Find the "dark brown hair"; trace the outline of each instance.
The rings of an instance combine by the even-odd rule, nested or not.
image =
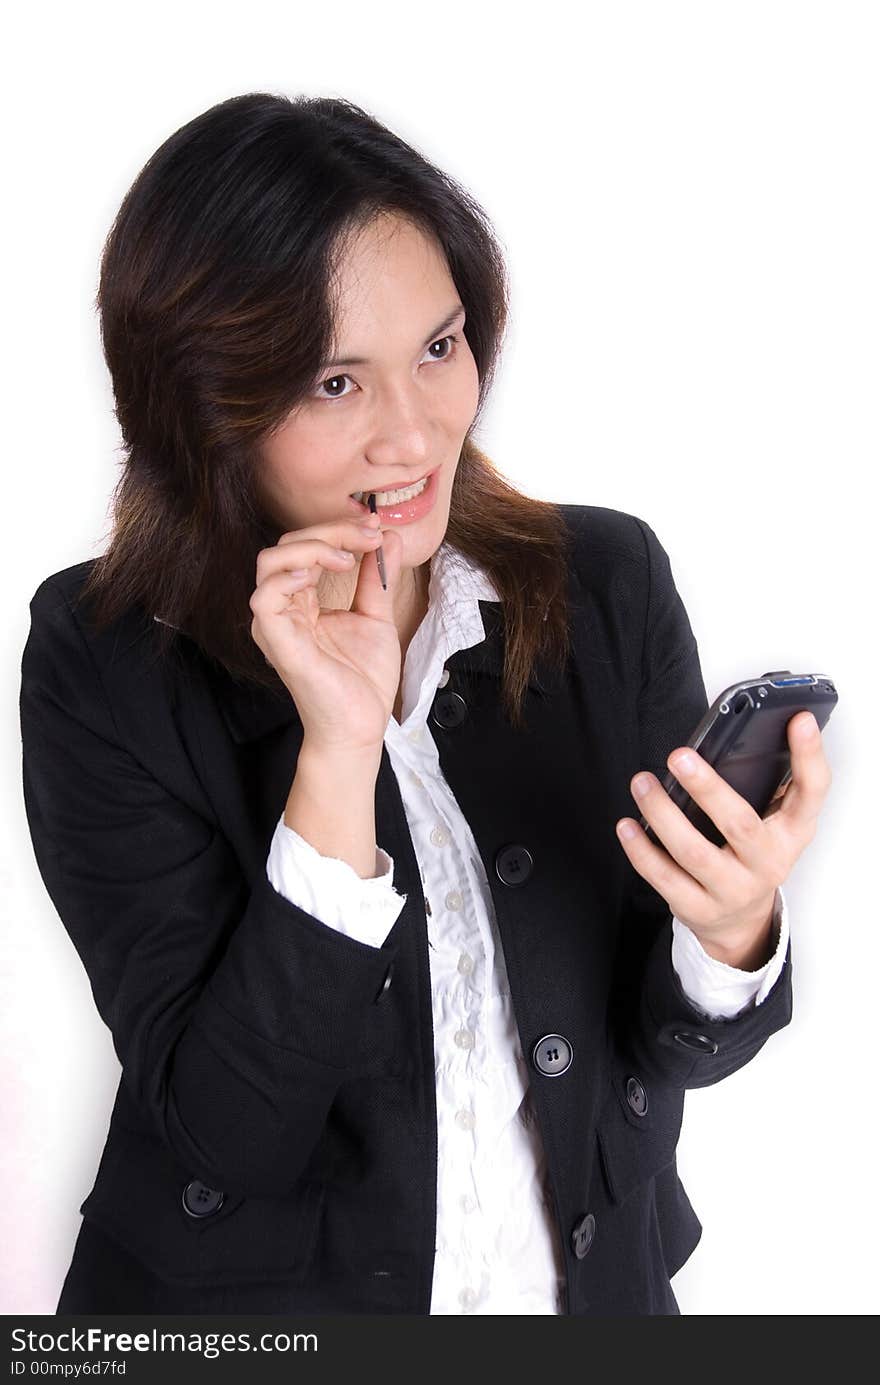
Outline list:
[[[503,255],[483,211],[464,189],[365,111],[344,99],[249,93],[216,104],[171,135],[150,158],[125,196],[103,248],[97,300],[104,355],[111,377],[125,461],[113,495],[111,538],[81,591],[95,629],[104,629],[135,602],[155,617],[160,656],[180,629],[237,678],[283,690],[284,685],[251,636],[257,553],[276,544],[284,531],[260,493],[260,443],[312,389],[333,346],[333,277],[351,235],[385,213],[405,217],[439,245],[467,315],[465,334],[479,374],[479,408],[465,439],[452,492],[446,541],[485,570],[501,596],[505,634],[504,708],[513,725],[520,726],[522,698],[536,657],[563,666],[568,653],[567,526],[556,505],[528,497],[504,479],[471,438],[489,392],[508,315],[508,284]]]

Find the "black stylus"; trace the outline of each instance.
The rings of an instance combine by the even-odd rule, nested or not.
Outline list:
[[[383,548],[381,544],[376,551],[377,562],[383,589],[387,591],[387,585],[385,569]],[[368,500],[368,507],[373,514],[377,512],[375,493],[370,493]]]

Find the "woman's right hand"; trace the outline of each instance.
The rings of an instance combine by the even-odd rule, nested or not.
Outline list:
[[[304,727],[304,743],[329,752],[380,751],[399,687],[402,651],[393,613],[393,598],[400,571],[403,543],[398,533],[346,519],[284,533],[274,547],[261,550],[257,557],[257,584],[249,603],[254,616],[250,634],[291,692]],[[320,608],[316,587],[323,572],[352,573],[361,557],[351,610]],[[388,589],[382,588],[375,551],[382,544]],[[353,553],[354,562],[341,558],[338,549]]]

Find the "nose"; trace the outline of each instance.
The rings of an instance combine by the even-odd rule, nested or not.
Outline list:
[[[432,452],[430,426],[424,402],[416,390],[404,386],[387,392],[385,398],[377,402],[376,419],[373,429],[373,444],[368,448],[371,459],[376,463],[385,466],[400,466],[407,477],[411,477],[423,463],[427,469]]]

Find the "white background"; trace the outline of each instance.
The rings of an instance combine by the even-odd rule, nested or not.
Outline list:
[[[877,6],[849,2],[544,4],[520,10],[494,3],[279,5],[251,3],[44,6],[13,17],[4,86],[5,500],[3,507],[3,693],[0,885],[3,927],[1,1309],[7,1313],[53,1313],[105,1136],[120,1069],[82,968],[40,880],[23,811],[17,696],[30,597],[44,577],[104,550],[119,444],[94,307],[100,248],[123,195],[149,155],[177,128],[214,103],[247,90],[345,96],[366,108],[467,186],[489,214],[510,260],[513,314],[499,376],[478,440],[515,484],[541,498],[614,507],[647,519],[665,545],[697,638],[710,701],[727,683],[777,667],[832,674],[841,700],[823,736],[835,778],[815,835],[785,883],[793,934],[794,1019],[740,1072],[687,1098],[678,1167],[704,1228],[701,1244],[673,1283],[683,1315],[876,1313],[877,945],[877,690],[878,214]]]

